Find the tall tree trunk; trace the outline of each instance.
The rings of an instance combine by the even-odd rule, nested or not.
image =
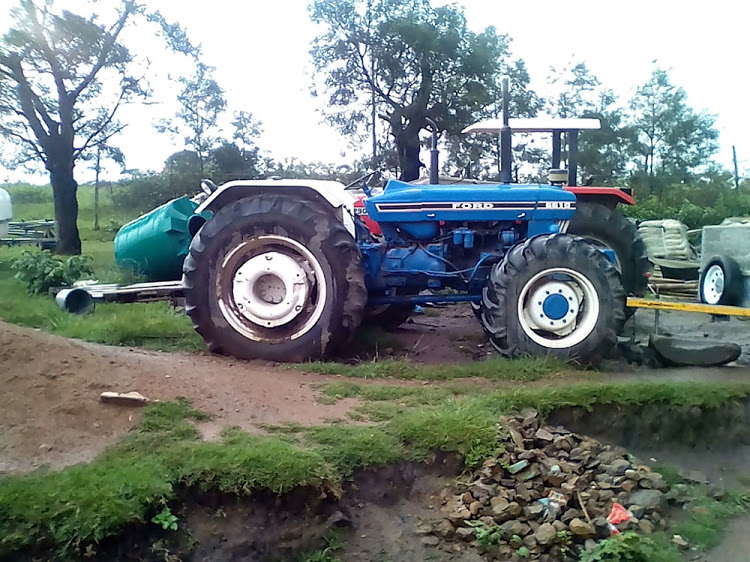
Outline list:
[[[419,158],[420,149],[419,132],[421,129],[421,119],[419,125],[414,124],[413,119],[409,124],[399,130],[395,135],[395,142],[399,159],[399,165],[401,169],[400,180],[405,181],[412,181],[420,178],[420,170],[423,165]]]
[[[57,235],[58,239],[56,252],[65,255],[79,255],[81,251],[81,242],[77,224],[78,213],[77,190],[78,185],[74,178],[72,165],[58,165],[50,168],[50,178],[53,191],[55,217],[57,224]]]

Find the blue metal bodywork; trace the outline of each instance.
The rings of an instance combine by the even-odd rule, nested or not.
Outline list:
[[[369,197],[364,202],[368,216],[378,223],[383,233],[382,240],[360,240],[359,244],[363,259],[371,304],[414,302],[438,302],[446,299],[439,296],[416,296],[424,289],[440,289],[449,287],[468,294],[452,296],[462,300],[478,301],[491,266],[499,261],[514,244],[534,236],[559,232],[561,225],[572,219],[575,212],[576,196],[559,187],[546,185],[490,184],[418,185],[390,180],[381,194]]]

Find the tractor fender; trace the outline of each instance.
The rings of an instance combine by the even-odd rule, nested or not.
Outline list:
[[[274,194],[292,194],[296,199],[309,202],[328,212],[333,213],[344,225],[351,235],[355,236],[353,213],[354,204],[357,198],[352,192],[345,190],[345,186],[338,182],[322,180],[270,179],[266,180],[234,180],[223,184],[200,204],[194,213],[198,214],[204,211],[210,211],[214,214],[223,207],[237,200],[267,193]]]
[[[634,205],[635,201],[632,195],[620,188],[608,187],[570,186],[565,186],[564,190],[575,194],[577,199],[581,201],[589,201],[599,203],[613,209],[620,203],[630,205]]]

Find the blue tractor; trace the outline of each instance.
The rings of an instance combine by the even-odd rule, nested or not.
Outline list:
[[[212,350],[240,357],[287,362],[322,358],[344,347],[367,314],[395,324],[405,320],[417,303],[470,302],[492,345],[504,356],[547,355],[588,363],[599,361],[613,346],[625,320],[626,293],[611,255],[591,241],[565,233],[576,212],[576,195],[558,185],[522,185],[510,183],[511,138],[506,106],[501,134],[503,182],[494,184],[446,185],[438,183],[435,123],[429,185],[390,180],[377,195],[363,182],[364,207],[356,207],[357,193],[336,182],[298,180],[231,181],[219,187],[204,183],[207,196],[196,212],[211,211],[212,217],[196,232],[182,270],[187,313]],[[363,213],[382,231],[376,236],[362,221]]]

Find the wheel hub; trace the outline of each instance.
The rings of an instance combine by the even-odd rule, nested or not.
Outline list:
[[[536,328],[551,332],[566,332],[575,327],[575,321],[579,310],[580,300],[575,290],[568,284],[555,281],[549,281],[536,288],[529,297],[529,320]]]
[[[272,251],[255,256],[238,268],[233,278],[233,300],[243,316],[254,323],[268,328],[272,328],[288,324],[302,312],[310,289],[306,272],[302,265],[291,257],[279,252]]]
[[[709,304],[718,304],[724,292],[725,280],[723,269],[718,265],[713,265],[708,270],[705,277],[705,281],[703,285],[703,292],[705,301]]]

